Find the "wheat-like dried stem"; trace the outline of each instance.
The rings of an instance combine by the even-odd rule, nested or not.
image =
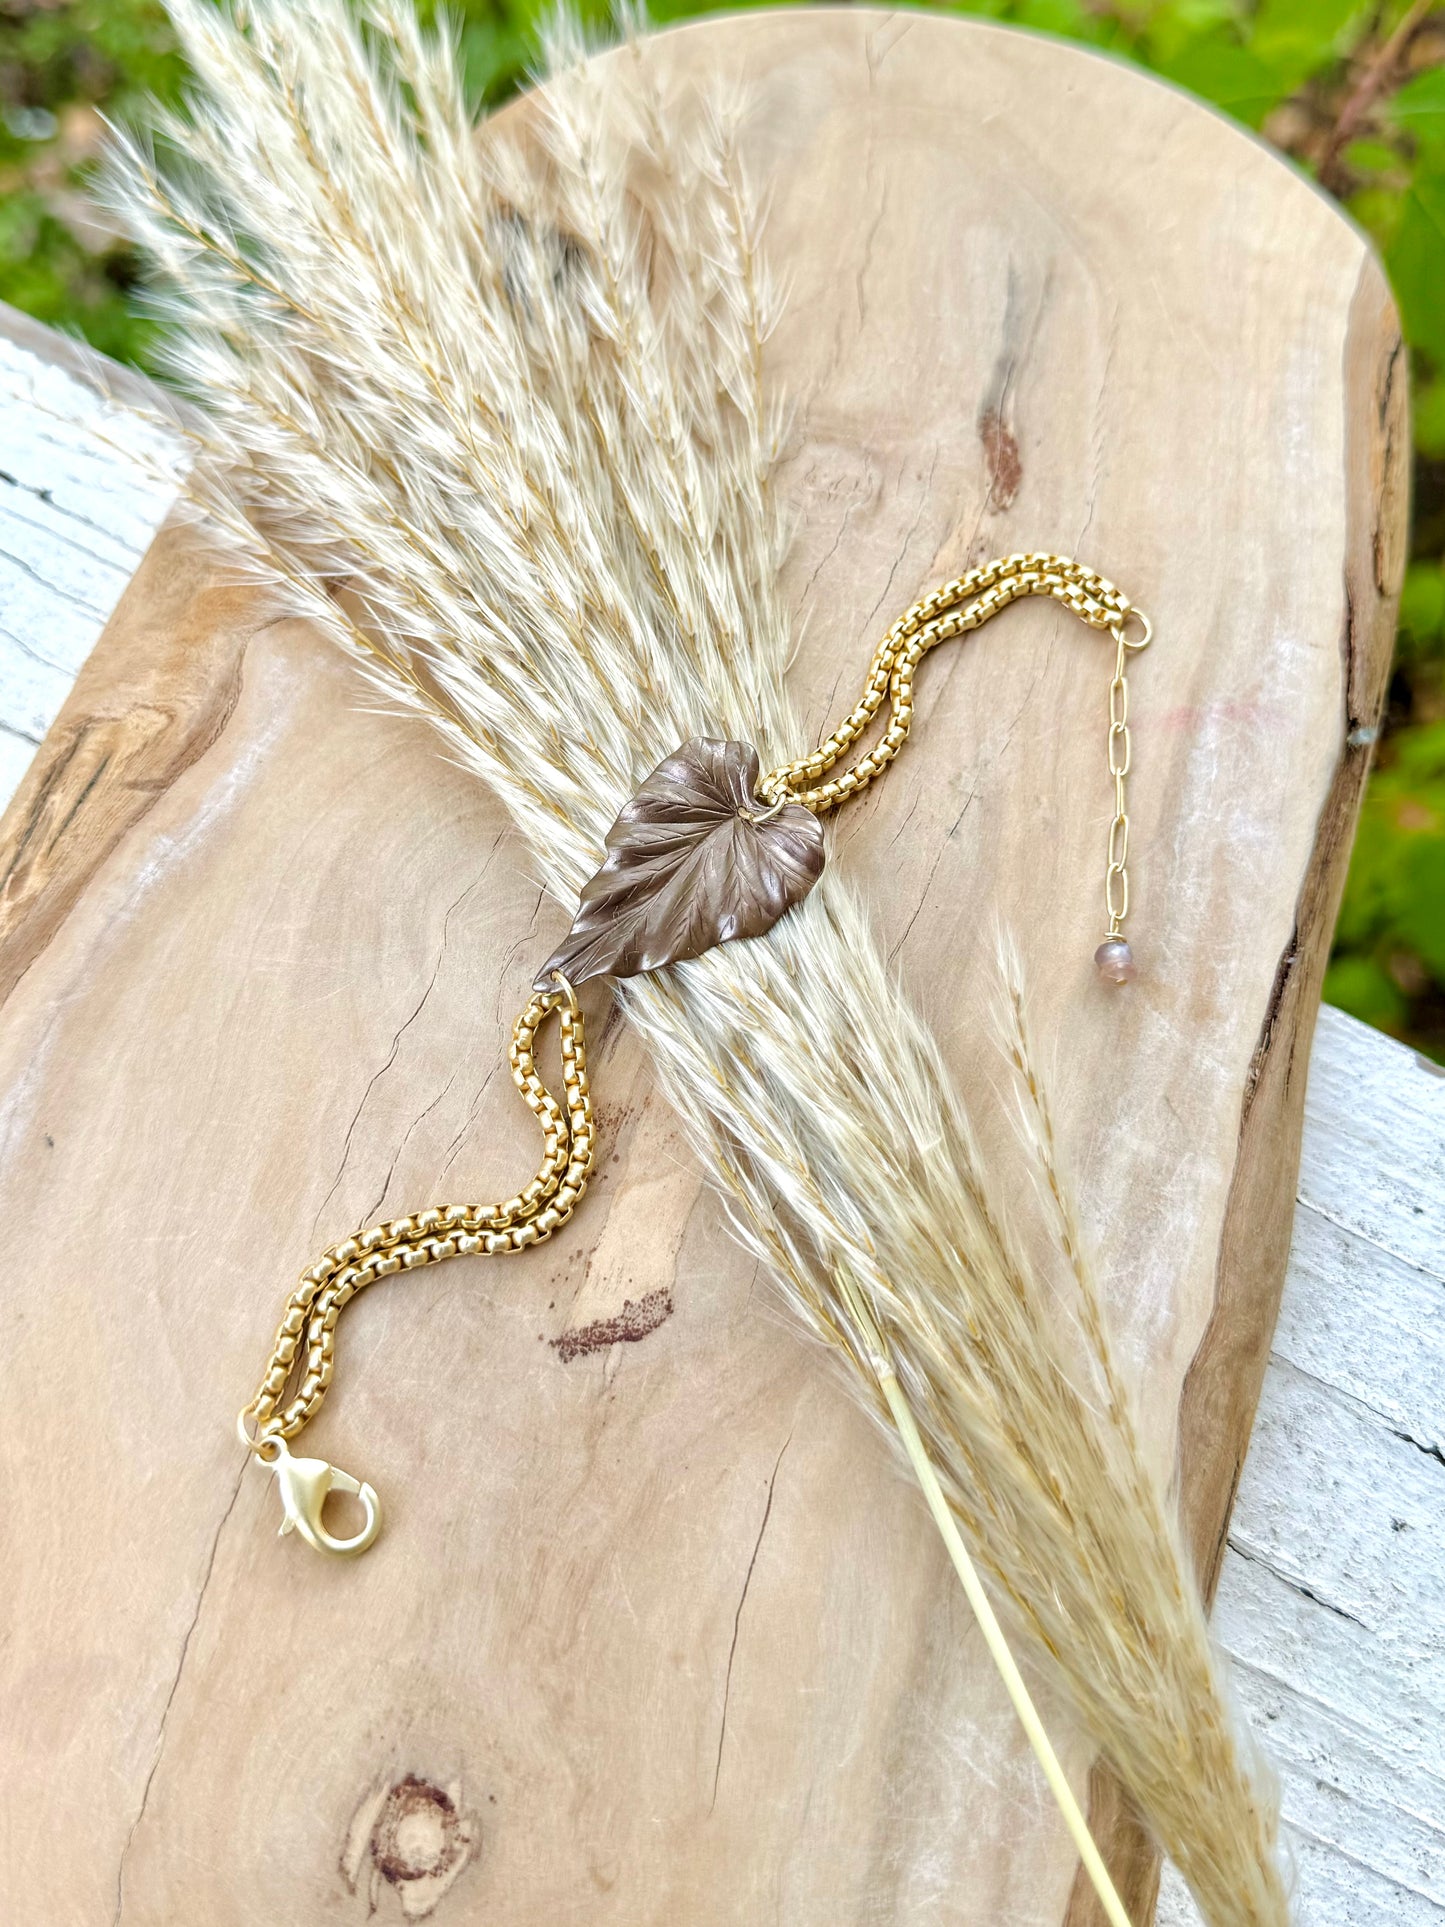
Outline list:
[[[865,1298],[843,1273],[836,1280],[844,1305],[867,1346],[867,1362],[873,1371],[901,1445],[921,1489],[1001,1680],[1061,1813],[1111,1927],[1130,1927],[1128,1916],[1047,1733],[1008,1642],[961,1537],[954,1514],[936,1474],[884,1340],[872,1318]]]
[[[388,703],[432,716],[453,753],[502,797],[552,893],[570,909],[618,809],[644,774],[689,735],[751,739],[767,765],[796,754],[801,737],[785,691],[788,629],[777,591],[785,534],[769,478],[779,431],[761,376],[775,302],[733,99],[670,92],[642,44],[603,68],[564,57],[520,138],[473,134],[446,44],[421,36],[403,0],[371,0],[363,32],[339,0],[250,0],[243,25],[205,0],[172,0],[201,94],[189,117],[161,125],[162,164],[137,140],[120,143],[113,198],[172,288],[176,372],[205,407],[213,443],[192,484],[212,523],[279,596],[349,651]],[[1229,1713],[1171,1514],[1143,1465],[1066,1183],[1015,980],[1005,1038],[1024,1087],[1025,1145],[1072,1297],[1072,1312],[1003,1222],[934,1042],[898,992],[847,880],[835,868],[769,936],[621,986],[620,997],[748,1246],[896,1443],[896,1418],[869,1362],[881,1343],[951,1510],[1012,1621],[1031,1635],[1215,1927],[1275,1927],[1286,1919],[1270,1796]]]

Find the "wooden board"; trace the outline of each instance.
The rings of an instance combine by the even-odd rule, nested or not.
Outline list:
[[[1328,1008],[1322,1011],[1311,1063],[1298,1206],[1286,1289],[1215,1606],[1215,1631],[1232,1658],[1241,1696],[1281,1772],[1287,1841],[1298,1870],[1299,1919],[1309,1927],[1439,1927],[1445,1911],[1445,1325],[1445,1070]],[[1161,1927],[1181,1927],[1195,1917],[1173,1905],[1160,1907]]]
[[[0,507],[5,533],[0,566],[0,801],[8,802],[60,708],[94,643],[98,626],[109,616],[175,497],[165,471],[173,465],[163,437],[133,413],[113,412],[100,430],[94,381],[98,358],[81,355],[72,345],[13,310],[0,310],[0,381],[7,401],[0,457]],[[117,398],[135,392],[137,377],[109,364],[104,379]]]
[[[39,1917],[166,1922],[436,1914],[440,1920],[1061,1920],[1073,1869],[919,1511],[814,1358],[766,1313],[766,1287],[738,1263],[625,1035],[611,1033],[598,1065],[604,1127],[617,1155],[570,1239],[505,1269],[458,1265],[361,1302],[347,1318],[347,1379],[316,1429],[317,1449],[376,1478],[392,1506],[389,1536],[361,1566],[323,1571],[269,1536],[275,1501],[227,1435],[292,1272],[328,1237],[380,1209],[506,1184],[531,1153],[498,1065],[509,1010],[562,914],[537,900],[494,810],[416,731],[360,712],[350,677],[297,625],[266,629],[179,538],[163,538],[133,583],[13,811],[4,1190],[26,1224],[65,1226],[6,1259],[8,1565],[17,1630],[5,1662],[23,1717],[7,1764],[13,1898]],[[804,634],[797,685],[820,723],[855,680],[875,630],[922,586],[981,554],[1028,545],[1078,550],[1147,602],[1161,632],[1136,696],[1139,994],[1110,1002],[1088,980],[1104,817],[1098,645],[1046,610],[1022,609],[922,679],[919,743],[844,838],[908,981],[975,1090],[988,922],[1006,914],[1032,960],[1041,1029],[1059,1039],[1059,1100],[1162,1463],[1181,1445],[1185,1506],[1212,1573],[1267,1347],[1286,1244],[1307,1033],[1386,649],[1401,530],[1399,345],[1379,274],[1357,234],[1260,148],[1164,88],[1067,48],[951,21],[816,13],[711,25],[668,37],[667,58],[745,66],[762,89],[751,138],[775,181],[772,244],[794,290],[772,367],[800,408],[787,481],[801,524],[790,584]],[[661,1291],[672,1310],[640,1343],[563,1360],[551,1343]],[[1152,1870],[1125,1846],[1136,1901]]]
[[[1296,1865],[1300,1914],[1313,1927],[1357,1927],[1362,1918],[1403,1927],[1436,1927],[1445,1916],[1445,1490],[1445,1334],[1439,1253],[1445,1249],[1445,1074],[1342,1013],[1325,1009],[1313,1043],[1294,1239],[1278,1327],[1221,1574],[1214,1628],[1281,1775],[1285,1839]],[[152,481],[132,460],[139,423],[108,408],[92,387],[75,383],[57,433],[54,378],[66,344],[12,316],[15,338],[0,339],[0,429],[13,479],[0,482],[0,550],[32,593],[11,602],[0,641],[0,725],[30,726],[35,658],[55,657],[57,638],[87,654],[105,613],[102,597],[89,607],[89,635],[78,630],[75,603],[100,566],[137,565],[157,509]],[[1166,1869],[1158,1918],[1169,1927],[1186,1927],[1196,1916]],[[70,684],[46,690],[52,720]]]

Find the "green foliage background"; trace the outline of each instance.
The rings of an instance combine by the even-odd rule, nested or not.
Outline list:
[[[1348,1010],[1445,1058],[1445,10],[1414,0],[1121,0],[964,0],[944,10],[988,16],[1079,40],[1135,61],[1212,102],[1269,139],[1333,193],[1376,240],[1397,294],[1413,359],[1415,427],[1414,532],[1386,730],[1367,798],[1325,994]],[[102,133],[101,115],[125,118],[150,93],[173,99],[186,82],[159,0],[0,0],[0,297],[44,321],[77,331],[110,355],[148,366],[155,330],[133,297],[135,262],[89,207],[85,188]],[[468,77],[478,96],[496,102],[522,81],[536,17],[548,0],[462,0],[448,11],[459,22]],[[697,0],[654,0],[655,20],[712,10]]]

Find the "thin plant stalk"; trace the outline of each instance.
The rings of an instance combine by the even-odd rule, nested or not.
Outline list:
[[[880,1333],[856,1290],[840,1275],[838,1288],[868,1342],[867,1362],[874,1373],[906,1455],[997,1670],[1111,1927],[1132,1927],[1129,1918],[1026,1685],[1013,1653],[961,1536]]]

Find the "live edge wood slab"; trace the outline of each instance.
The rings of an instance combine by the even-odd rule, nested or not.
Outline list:
[[[505,1265],[467,1259],[368,1294],[346,1315],[340,1384],[307,1442],[382,1490],[388,1530],[363,1561],[332,1565],[274,1534],[279,1508],[231,1433],[292,1277],[328,1240],[387,1211],[505,1192],[532,1164],[531,1123],[505,1076],[506,1026],[566,913],[540,897],[497,807],[414,726],[368,713],[352,673],[303,625],[270,623],[191,535],[168,529],[137,572],[5,819],[3,1157],[5,1739],[0,1913],[70,1927],[422,1918],[455,1923],[1062,1923],[1092,1918],[1069,1852],[922,1510],[881,1446],[736,1252],[628,1034],[599,1022],[600,1180],[566,1235]],[[1265,149],[1177,93],[1081,51],[970,23],[855,11],[737,18],[664,35],[653,53],[679,75],[721,68],[748,78],[753,161],[771,182],[770,249],[791,290],[768,367],[796,411],[783,481],[798,522],[788,580],[800,641],[794,676],[812,730],[840,712],[882,627],[918,592],[988,554],[1034,546],[1072,552],[1118,579],[1154,617],[1158,641],[1134,674],[1134,926],[1143,979],[1123,997],[1092,981],[1109,791],[1102,772],[1106,645],[1052,608],[1025,606],[925,665],[911,752],[841,827],[840,850],[965,1087],[992,1116],[991,951],[1000,920],[1023,944],[1068,1148],[1159,1468],[1175,1476],[1199,1570],[1212,1586],[1269,1344],[1289,1238],[1308,1047],[1335,905],[1385,676],[1401,564],[1407,439],[1399,331],[1379,269],[1358,233]],[[1082,1738],[1044,1701],[1137,1919],[1151,1911],[1157,1868]]]

